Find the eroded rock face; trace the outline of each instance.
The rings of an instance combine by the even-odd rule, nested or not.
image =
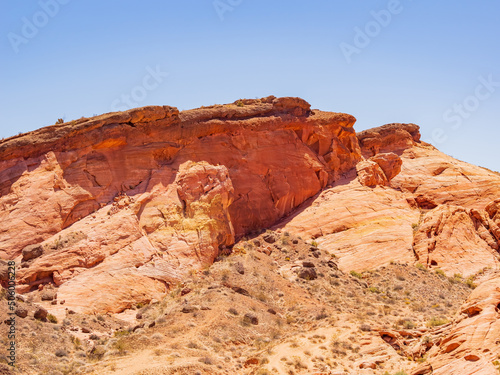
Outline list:
[[[357,164],[356,169],[357,175],[359,180],[362,185],[370,187],[380,186],[384,186],[388,185],[388,181],[384,173],[380,167],[377,163],[371,160],[365,160]]]
[[[394,153],[380,153],[382,154],[377,154],[369,159],[358,163],[356,167],[357,175],[359,180],[362,185],[371,187],[378,186],[389,186],[392,179],[401,172],[402,159]]]
[[[219,105],[181,112],[166,106],[151,106],[53,126],[2,141],[0,148],[0,259],[15,259],[20,263],[18,289],[23,293],[48,283],[58,285],[58,297],[72,310],[119,312],[137,303],[161,298],[168,288],[191,272],[209,266],[222,251],[228,251],[238,238],[253,231],[274,225],[318,243],[320,250],[336,256],[341,270],[370,270],[391,262],[420,263],[467,276],[487,266],[496,267],[499,263],[500,213],[500,175],[456,160],[421,142],[418,126],[411,124],[390,124],[356,134],[353,128],[355,118],[347,114],[313,111],[303,99],[266,97],[261,99],[243,99],[228,105]]]
[[[485,267],[496,267],[500,264],[498,250],[499,246],[498,225],[500,218],[500,175],[454,159],[440,152],[430,145],[420,142],[418,127],[413,124],[391,124],[362,132],[357,135],[365,159],[356,165],[357,179],[351,176],[325,191],[306,207],[280,226],[294,234],[313,239],[318,243],[320,248],[339,257],[339,266],[345,271],[374,269],[391,261],[414,262],[418,261],[431,268],[440,268],[451,276],[458,272],[464,276],[473,274]],[[360,185],[372,188],[361,188]]]
[[[384,173],[388,182],[389,182],[401,172],[402,161],[400,157],[394,153],[390,153],[379,153],[369,159],[373,161],[378,164]]]
[[[468,374],[472,375],[493,374],[498,372],[493,362],[497,360],[500,353],[500,276],[497,272],[487,280],[481,283],[472,293],[462,308],[462,315],[458,318],[450,332],[443,338],[439,346],[430,352],[428,360],[431,364],[435,375],[455,375]]]
[[[347,272],[354,270],[358,271],[371,270],[391,262],[415,262],[412,248],[413,238],[412,223],[418,222],[420,212],[409,204],[404,194],[387,187],[370,188],[361,185],[357,178],[350,181],[342,181],[336,186],[325,190],[315,199],[313,203],[278,226],[284,230],[302,237],[315,239],[319,248],[337,256],[339,268]]]
[[[161,297],[172,282],[177,282],[190,270],[201,269],[212,263],[221,249],[231,246],[236,238],[256,229],[268,227],[306,200],[353,168],[362,156],[353,128],[355,118],[346,114],[311,111],[308,103],[301,99],[267,97],[181,112],[169,106],[146,107],[53,126],[2,141],[0,148],[0,258],[23,260],[19,273],[19,290],[25,292],[42,284],[53,283],[59,287],[59,298],[66,301],[64,306],[77,311],[105,311],[118,312],[136,303]]]
[[[485,209],[491,219],[498,225],[500,225],[500,199],[498,199],[493,202],[487,205],[486,209]]]
[[[393,152],[399,152],[412,147],[416,144],[420,142],[420,136],[419,127],[414,124],[407,124],[393,123],[360,132],[357,135],[358,140],[364,156],[368,158],[376,155],[380,153]]]
[[[483,168],[459,161],[437,150],[430,145],[422,144],[403,151],[401,155],[403,161],[402,170],[392,181],[392,186],[401,190],[414,198],[421,209],[431,209],[443,204],[449,204],[466,208],[472,208],[483,210],[500,196],[500,175],[487,170]]]
[[[415,235],[414,248],[417,260],[431,268],[439,268],[451,275],[459,273],[465,276],[473,275],[485,267],[494,267],[498,264],[500,259],[499,248],[498,227],[488,216],[486,211],[471,209],[450,205],[442,205],[426,213]]]

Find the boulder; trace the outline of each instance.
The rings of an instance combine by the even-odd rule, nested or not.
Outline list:
[[[34,244],[36,245],[30,245],[25,247],[22,251],[22,261],[28,261],[32,259],[34,259],[42,255],[43,253],[43,248],[44,247],[39,244]]]
[[[36,309],[34,313],[34,317],[35,319],[45,321],[48,315],[48,311],[44,308],[40,306],[39,305]]]

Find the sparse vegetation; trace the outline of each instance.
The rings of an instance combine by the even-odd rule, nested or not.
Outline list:
[[[464,283],[471,289],[475,289],[477,285],[474,283],[475,279],[475,276],[471,276],[467,278]]]
[[[416,268],[423,271],[427,271],[427,269],[424,265],[419,262],[417,262],[415,266],[416,266]]]
[[[51,314],[48,314],[47,316],[47,320],[52,323],[55,324],[59,323],[58,322],[57,317]]]
[[[92,349],[88,355],[88,358],[92,361],[97,361],[101,360],[106,353],[106,351],[105,347],[101,345],[97,345]]]
[[[440,317],[433,317],[427,322],[427,326],[430,327],[434,327],[443,325],[448,323],[449,322],[448,319]]]
[[[357,272],[353,270],[351,272],[350,270],[350,275],[359,279],[362,279],[363,277],[363,275],[362,274]]]
[[[443,270],[439,269],[436,269],[435,272],[437,275],[444,277],[446,276]]]
[[[259,351],[247,366],[255,366],[255,373],[272,373],[277,354],[282,352],[281,339],[301,356],[291,354],[281,361],[283,368],[297,373],[303,370],[324,371],[322,364],[335,367],[334,362],[348,364],[358,360],[363,338],[371,335],[372,328],[381,326],[412,330],[426,325],[435,326],[447,323],[470,290],[465,287],[465,280],[455,283],[432,272],[422,273],[397,262],[377,270],[344,273],[314,257],[311,243],[299,240],[289,233],[272,232],[275,238],[273,256],[278,267],[270,267],[261,252],[263,239],[252,237],[245,242],[252,243],[244,252],[234,251],[206,269],[207,273],[192,273],[184,283],[172,287],[162,302],[136,306],[137,324],[116,326],[112,337],[106,337],[110,316],[104,314],[77,318],[68,314],[63,323],[67,331],[66,348],[67,356],[58,357],[72,361],[76,358],[84,364],[113,367],[112,360],[121,361],[122,357],[146,350],[169,366],[178,363],[176,355],[192,358],[198,366],[227,368],[236,373],[249,357],[242,357],[241,352]],[[314,268],[318,277],[313,281],[281,275],[278,270],[285,265],[295,267],[299,270]],[[74,325],[87,327],[94,347],[72,335],[70,330]],[[225,344],[229,349],[221,363],[211,353],[221,353]],[[322,333],[326,330],[336,330],[343,335],[332,335],[330,341]],[[324,355],[318,355],[305,341],[320,348]],[[57,328],[52,324],[38,322],[41,327]],[[302,336],[305,325],[314,333]],[[195,309],[188,313],[181,312],[187,306]],[[236,248],[244,249],[244,243],[240,243]],[[307,302],[301,297],[307,292]],[[63,237],[58,244],[65,246]],[[428,321],[434,313],[437,318]],[[457,274],[452,279],[461,279]]]

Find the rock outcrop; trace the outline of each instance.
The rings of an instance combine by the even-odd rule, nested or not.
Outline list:
[[[402,161],[400,157],[393,153],[382,153],[374,156],[357,164],[356,168],[358,179],[362,185],[371,187],[380,186],[389,186],[391,181],[401,170]]]
[[[356,134],[353,128],[355,120],[351,115],[313,110],[303,99],[267,97],[179,112],[175,107],[150,106],[52,126],[4,140],[0,145],[0,257],[20,262],[18,290],[24,293],[51,283],[58,287],[58,294],[68,307],[84,312],[97,311],[119,312],[136,304],[158,299],[174,284],[191,272],[210,266],[219,254],[229,252],[235,241],[243,236],[273,225],[317,243],[319,248],[338,258],[338,265],[343,271],[373,269],[391,262],[410,263],[420,262],[427,266],[440,268],[450,275],[461,273],[465,276],[499,264],[500,175],[453,159],[420,141],[419,127],[413,124],[390,124]]]
[[[186,348],[197,355],[196,364],[211,373],[231,361],[246,372],[267,371],[287,374],[292,367],[299,373],[329,373],[338,369],[375,373],[404,367],[412,374],[494,374],[500,367],[500,276],[497,270],[500,266],[500,174],[456,160],[420,140],[419,127],[414,124],[389,124],[355,134],[353,115],[312,110],[307,102],[298,98],[268,97],[182,111],[168,106],[149,106],[56,125],[0,141],[0,284],[7,286],[7,260],[16,260],[17,287],[18,301],[17,318],[40,325],[65,319],[61,335],[80,330],[69,321],[84,323],[80,335],[92,356],[97,338],[80,314],[97,314],[93,322],[112,336],[106,319],[120,317],[131,323],[129,331],[157,329],[158,341],[181,330],[197,332],[193,337],[208,337],[215,331],[219,341],[200,339],[208,353],[221,349],[223,340],[238,346],[244,357],[200,358],[196,342]],[[254,343],[268,343],[266,358],[259,355]],[[478,284],[457,315],[452,314]],[[189,319],[197,317],[203,324],[194,325]]]
[[[499,264],[500,256],[499,250],[500,236],[500,230],[496,223],[489,218],[485,210],[469,209],[452,205],[442,205],[424,214],[422,222],[415,234],[414,250],[418,260],[430,268],[439,268],[451,275],[459,273],[465,276],[469,276],[474,274],[486,267],[495,267]]]
[[[414,262],[414,256],[412,248],[413,240],[412,224],[419,221],[420,212],[409,204],[405,195],[393,189],[382,186],[371,188],[363,186],[358,179],[342,181],[337,185],[324,191],[309,205],[279,225],[284,230],[305,238],[310,238],[317,242],[320,249],[327,251],[338,258],[338,264],[341,269],[347,272],[353,270],[360,271],[374,269],[380,266],[392,262]]]
[[[84,310],[91,304],[81,302],[92,294],[99,300],[100,287],[112,290],[107,302],[93,304],[94,309],[117,312],[137,302],[154,298],[192,269],[201,269],[211,264],[221,250],[232,245],[235,239],[255,230],[268,227],[306,200],[353,168],[362,156],[353,128],[355,118],[346,114],[311,111],[308,103],[301,99],[268,97],[180,112],[172,107],[145,107],[52,126],[0,142],[0,258],[11,259],[22,256],[22,267],[19,272],[19,290],[25,292],[41,284],[54,283],[59,286],[68,306],[72,303]]]
[[[441,340],[440,345],[429,352],[429,361],[435,375],[459,375],[466,374],[471,375],[496,374],[498,370],[498,358],[500,354],[500,276],[497,272],[475,289],[462,308],[461,314],[448,334]]]
[[[400,152],[412,147],[416,144],[420,142],[420,135],[419,126],[414,124],[407,124],[393,123],[363,131],[357,134],[360,146],[362,150],[363,156],[368,157],[374,156],[380,153],[391,152]]]
[[[500,175],[454,159],[440,152],[430,145],[421,142],[418,126],[411,124],[390,124],[362,132],[357,135],[365,159],[356,165],[356,179],[352,174],[347,178],[324,190],[314,201],[278,226],[295,234],[316,240],[321,249],[328,251],[339,258],[339,266],[345,271],[374,269],[393,261],[413,263],[418,261],[430,268],[440,268],[450,276],[460,272],[463,276],[470,276],[485,267],[496,267],[500,264],[498,226],[500,215]]]

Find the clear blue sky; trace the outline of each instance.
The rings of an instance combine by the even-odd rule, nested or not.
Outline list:
[[[0,3],[0,107],[1,113],[0,138],[52,124],[60,117],[69,120],[133,106],[168,104],[183,109],[269,95],[302,97],[318,109],[350,113],[358,119],[357,131],[391,122],[414,122],[421,126],[424,139],[457,158],[500,171],[499,143],[500,87],[500,2],[496,0],[463,1],[399,0],[384,1],[288,0],[156,0],[142,1],[120,0],[59,0],[23,1],[5,0]]]

